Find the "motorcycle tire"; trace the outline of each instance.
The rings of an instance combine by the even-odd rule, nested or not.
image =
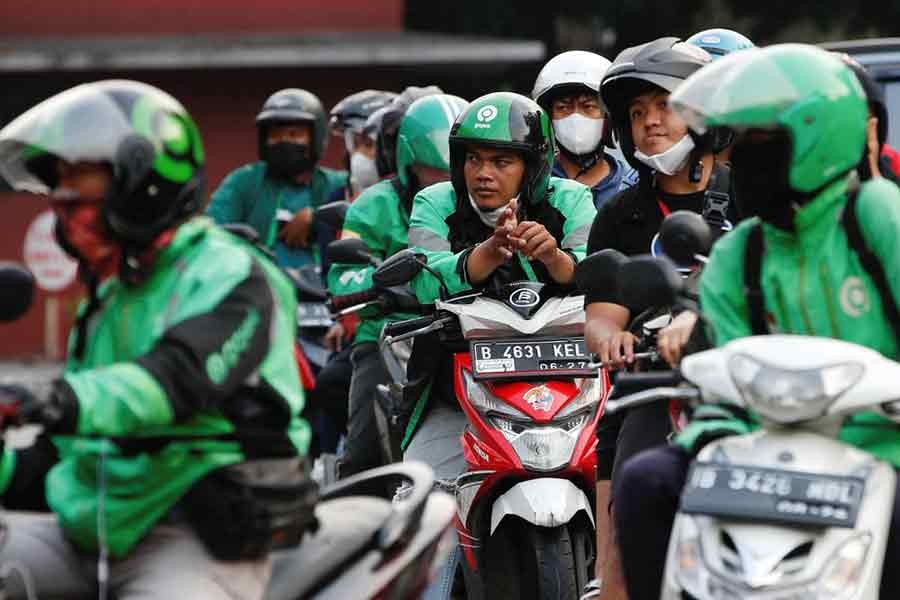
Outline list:
[[[576,573],[576,559],[571,535],[568,526],[548,528],[533,525],[517,519],[507,519],[486,542],[486,563],[483,578],[486,598],[519,598],[525,600],[578,600],[580,588],[578,584],[579,578]]]

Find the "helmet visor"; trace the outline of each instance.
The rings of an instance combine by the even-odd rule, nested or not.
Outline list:
[[[81,162],[111,162],[122,139],[134,130],[119,105],[107,94],[94,87],[79,86],[42,102],[17,118],[0,131],[0,175],[16,190],[45,194],[49,192],[54,178],[55,158],[72,163]]]
[[[738,131],[752,128],[759,129],[771,129],[779,126],[779,117],[783,109],[801,98],[802,93],[771,58],[760,55],[761,50],[750,49],[733,53],[703,68],[689,78],[673,92],[669,99],[670,104],[692,130],[701,135],[715,127],[727,127]]]

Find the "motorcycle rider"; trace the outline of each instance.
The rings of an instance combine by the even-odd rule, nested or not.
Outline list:
[[[22,565],[22,577],[5,577],[4,591],[14,597],[82,597],[111,590],[117,598],[260,598],[266,586],[272,522],[254,520],[263,509],[252,469],[261,469],[286,484],[304,479],[300,463],[309,442],[309,428],[298,416],[304,400],[293,355],[293,289],[279,269],[254,248],[196,215],[203,203],[204,155],[199,132],[185,109],[170,95],[143,83],[115,80],[79,85],[42,102],[0,130],[0,173],[15,189],[49,195],[57,220],[57,238],[77,261],[89,289],[72,332],[64,373],[40,400],[17,386],[3,387],[4,414],[19,423],[42,424],[44,432],[29,449],[3,449],[0,488],[6,508],[37,510],[48,507],[55,515],[8,513],[0,563]],[[312,520],[310,498],[298,493],[301,518]]]
[[[629,256],[649,253],[664,218],[672,211],[685,209],[703,213],[726,228],[736,220],[736,212],[728,194],[728,169],[714,160],[714,152],[721,139],[719,135],[691,136],[683,120],[671,111],[667,101],[669,95],[688,76],[712,61],[706,52],[671,36],[623,50],[608,69],[601,85],[601,96],[610,113],[624,156],[641,173],[638,185],[620,193],[600,209],[592,227],[588,243],[588,254],[610,248]],[[604,418],[598,424],[597,510],[598,558],[596,569],[607,593],[622,598],[624,592],[615,547],[614,524],[611,519],[611,479],[615,479],[624,460],[636,453],[664,441],[670,430],[670,421],[665,407],[652,405],[630,411],[623,416]],[[589,349],[614,369],[633,363],[635,338],[627,329],[632,314],[618,299],[615,290],[590,290],[586,295],[586,341]]]
[[[735,192],[742,213],[752,217],[717,242],[701,278],[700,297],[711,341],[718,347],[736,338],[773,331],[832,337],[867,346],[893,359],[898,359],[900,279],[897,262],[900,225],[900,189],[880,177],[860,183],[855,171],[865,152],[867,99],[852,71],[833,55],[810,45],[786,44],[751,51],[720,61],[730,74],[724,79],[718,64],[688,80],[672,102],[696,132],[724,125],[737,133],[733,154]],[[752,430],[754,417],[726,405],[701,405],[674,444],[646,451],[625,465],[615,493],[621,505],[616,514],[618,528],[630,534],[620,540],[630,598],[638,600],[658,597],[669,535],[688,464],[704,444],[723,436]],[[899,436],[892,422],[871,412],[844,422],[840,438],[898,467]],[[900,590],[900,573],[893,567],[900,558],[900,512],[895,502],[882,576],[880,598],[896,597]]]
[[[375,145],[376,152],[375,157],[377,171],[380,178],[396,175],[397,171],[396,160],[396,145],[399,126],[406,111],[412,103],[420,98],[431,95],[444,93],[442,89],[434,84],[425,87],[409,86],[401,92],[386,106],[372,114],[367,121],[366,128],[372,125],[371,121],[378,120],[377,131]]]
[[[374,256],[382,260],[407,247],[410,213],[414,196],[427,186],[449,179],[449,133],[455,119],[466,107],[467,102],[457,96],[438,94],[421,98],[410,105],[402,119],[398,132],[396,151],[397,176],[368,187],[352,204],[345,218],[342,238],[356,237],[362,239]],[[339,468],[340,478],[380,465],[380,452],[373,410],[374,392],[377,385],[388,381],[389,377],[382,362],[377,342],[381,329],[388,322],[410,317],[406,315],[396,314],[386,316],[363,317],[356,331],[351,358],[354,369],[350,387],[348,431]],[[371,287],[374,267],[345,264],[333,264],[328,275],[330,291],[336,295],[357,292]]]
[[[554,57],[542,68],[535,81],[532,97],[551,117],[559,152],[551,174],[560,178],[573,179],[591,187],[597,209],[621,190],[631,187],[637,182],[637,172],[604,149],[612,144],[609,116],[599,96],[601,81],[610,64],[608,60],[598,54],[582,51],[568,51]]]
[[[457,118],[449,136],[451,181],[429,186],[416,195],[410,220],[409,245],[427,256],[429,266],[440,275],[450,294],[499,286],[512,281],[536,280],[572,289],[575,263],[585,256],[587,236],[595,212],[591,190],[578,182],[550,176],[555,150],[550,119],[541,107],[526,97],[514,93],[496,92],[478,98]],[[437,479],[452,481],[466,469],[460,437],[467,422],[454,394],[452,383],[452,361],[440,346],[423,337],[417,339],[408,368],[410,381],[427,380],[424,393],[419,394],[403,442],[404,460],[421,460],[433,467]],[[421,303],[432,303],[440,294],[440,281],[425,271],[411,282]],[[448,598],[458,555],[458,547],[439,579],[430,590],[427,598]]]
[[[256,118],[258,162],[245,165],[231,172],[213,194],[206,213],[219,224],[246,223],[255,229],[264,245],[274,250],[278,264],[285,267],[298,267],[318,261],[314,220],[314,209],[329,201],[335,190],[347,184],[347,173],[326,168],[316,164],[323,158],[326,145],[326,114],[319,99],[309,91],[296,88],[278,90],[266,100]]]
[[[332,135],[342,138],[346,152],[345,159],[350,174],[346,186],[341,190],[333,193],[331,200],[353,200],[365,189],[379,181],[380,177],[375,163],[376,149],[375,143],[377,130],[373,123],[367,127],[367,119],[375,112],[389,105],[398,95],[392,92],[368,89],[351,94],[336,104],[330,112],[329,129]]]

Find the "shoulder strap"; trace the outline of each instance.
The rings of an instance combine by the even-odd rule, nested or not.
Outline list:
[[[757,222],[751,229],[747,239],[744,255],[744,290],[747,301],[750,325],[753,335],[764,335],[770,333],[766,318],[764,298],[761,283],[761,276],[762,258],[765,251],[762,224]]]
[[[873,282],[880,296],[884,312],[893,330],[896,340],[900,341],[900,311],[890,287],[882,264],[876,255],[872,252],[863,236],[856,213],[857,190],[852,190],[842,215],[841,220],[848,238],[849,245],[857,255],[863,267]]]

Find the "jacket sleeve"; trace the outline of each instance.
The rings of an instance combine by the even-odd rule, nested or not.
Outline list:
[[[872,179],[864,185],[857,203],[857,217],[862,234],[871,250],[878,258],[883,266],[886,277],[896,302],[900,306],[900,265],[897,260],[900,255],[900,238],[897,234],[900,229],[900,190],[896,185],[885,179]]]
[[[386,250],[383,238],[379,233],[380,215],[377,210],[379,201],[383,199],[379,196],[366,195],[368,189],[350,205],[344,220],[343,230],[359,237],[366,245],[372,254],[382,260],[386,257]],[[330,268],[328,274],[328,287],[330,292],[335,295],[339,295],[359,292],[371,288],[373,284],[372,278],[375,268],[370,265],[339,263],[333,263]]]
[[[714,246],[701,276],[700,285],[700,304],[708,325],[709,338],[715,346],[721,346],[732,340],[752,335],[752,330],[749,320],[749,312],[744,291],[743,266],[747,235],[750,222],[722,237]]]
[[[65,374],[64,381],[75,396],[79,405],[77,433],[87,435],[127,435],[146,428],[187,420],[198,412],[224,408],[224,402],[247,380],[253,376],[268,353],[274,308],[274,299],[263,269],[253,260],[246,276],[227,291],[214,306],[175,323],[167,329],[152,349],[134,360],[115,363],[103,367]]]
[[[414,198],[410,221],[409,246],[427,257],[429,267],[441,276],[451,295],[472,288],[466,277],[465,261],[471,248],[453,253],[449,239],[449,227],[445,221],[455,210],[454,196],[449,193],[443,197],[420,193]],[[440,283],[434,275],[424,270],[411,283],[412,287],[421,303],[432,303],[440,296]]]
[[[563,228],[563,238],[560,244],[560,248],[572,254],[577,263],[587,256],[588,240],[597,212],[593,202],[593,197],[590,189],[585,186],[581,186],[570,197],[566,198],[563,204],[559,206],[560,211],[565,217]]]
[[[217,224],[222,225],[231,223],[246,222],[247,218],[244,208],[244,196],[249,172],[245,166],[230,173],[213,193],[206,212]]]

